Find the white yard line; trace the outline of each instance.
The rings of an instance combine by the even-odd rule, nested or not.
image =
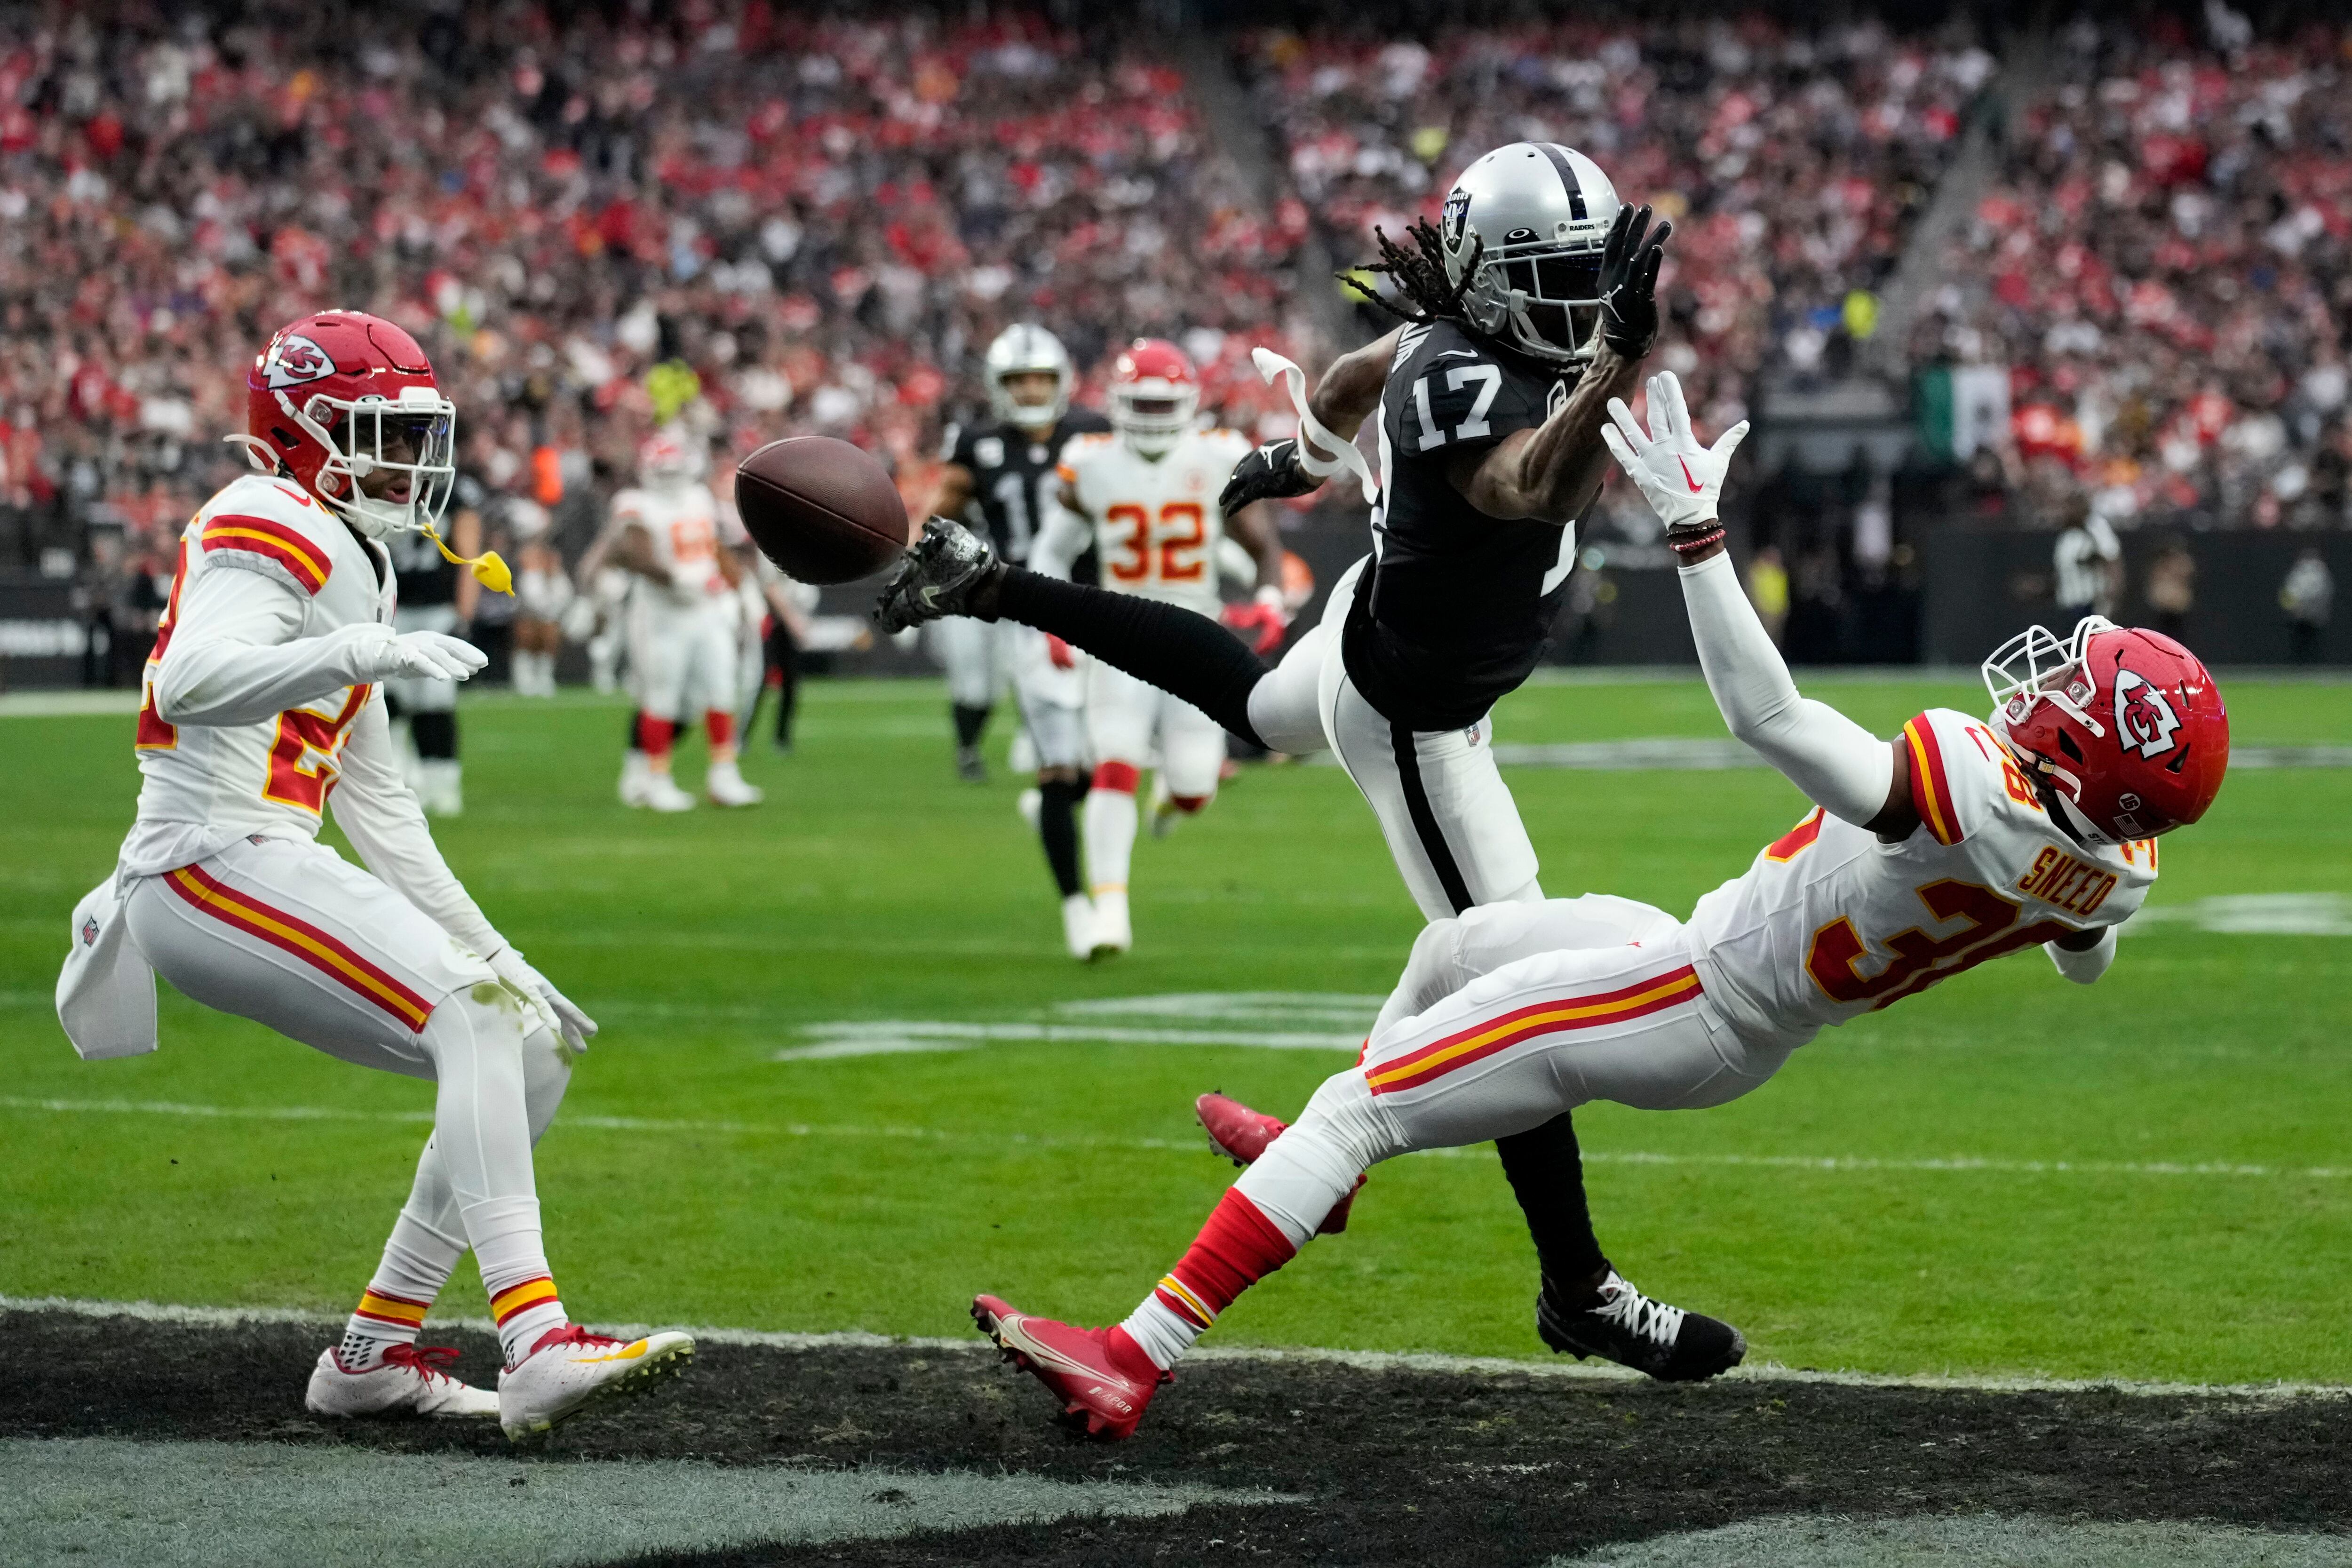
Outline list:
[[[1587,1150],[1582,1157],[1587,1163],[1667,1167],[1728,1167],[1835,1174],[1902,1173],[2014,1175],[2065,1175],[2340,1181],[2352,1178],[2352,1166],[2293,1166],[2224,1161],[2125,1161],[1953,1156],[1898,1157]],[[1046,1135],[938,1129],[909,1125],[869,1125],[647,1118],[564,1113],[559,1122],[567,1128],[642,1133],[719,1134],[983,1144],[1010,1149],[1063,1149],[1197,1153],[1206,1151],[1203,1140]],[[316,1106],[225,1106],[184,1102],[0,1096],[0,1111],[70,1115],[149,1115],[194,1119],[430,1124],[432,1111],[365,1110]],[[1418,1158],[1487,1157],[1484,1144],[1464,1148],[1424,1151]]]
[[[2106,1390],[2130,1394],[2278,1399],[2352,1397],[2352,1385],[2305,1383],[2210,1384],[2120,1379],[2057,1378],[2036,1374],[1891,1373],[1797,1368],[1766,1363],[1742,1365],[1716,1382],[1759,1382],[2004,1393],[2057,1393]],[[1375,1372],[1400,1371],[1639,1384],[1648,1380],[1626,1368],[1570,1362],[1296,1347],[1209,1347],[1193,1352],[1191,1360],[1259,1363],[1325,1363]],[[331,1329],[345,1323],[345,1315],[278,1306],[211,1307],[139,1301],[122,1302],[53,1296],[20,1297],[0,1294],[0,1310],[56,1312],[97,1319],[123,1319],[200,1328],[226,1328],[249,1323],[274,1323]],[[801,1351],[893,1348],[927,1352],[982,1353],[992,1348],[977,1337],[889,1336],[862,1331],[800,1332],[693,1325],[687,1330],[702,1344]],[[487,1318],[436,1317],[434,1324],[494,1333],[496,1325]],[[634,1337],[657,1326],[635,1323],[588,1324],[593,1331]]]

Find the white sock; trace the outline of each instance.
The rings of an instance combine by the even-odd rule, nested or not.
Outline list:
[[[1155,1292],[1148,1296],[1120,1326],[1162,1371],[1168,1370],[1195,1342],[1204,1328],[1165,1306]]]
[[[1096,788],[1087,794],[1082,816],[1088,880],[1094,889],[1125,889],[1129,879],[1132,849],[1138,831],[1139,814],[1136,797],[1131,792]]]

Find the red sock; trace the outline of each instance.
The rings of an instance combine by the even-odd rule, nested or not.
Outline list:
[[[1160,1283],[1155,1294],[1168,1309],[1203,1329],[1246,1289],[1289,1260],[1297,1252],[1283,1232],[1238,1190],[1229,1188],[1186,1254]]]
[[[732,744],[734,731],[734,718],[731,712],[709,709],[705,714],[706,731],[709,745],[715,750]]]
[[[1092,789],[1133,795],[1139,791],[1139,770],[1131,764],[1119,762],[1106,762],[1097,765],[1092,779]]]
[[[1171,795],[1170,803],[1179,811],[1185,814],[1195,814],[1203,808],[1212,797],[1207,795]]]
[[[678,727],[677,721],[659,719],[648,713],[640,713],[638,723],[639,748],[653,759],[667,758],[671,752]]]

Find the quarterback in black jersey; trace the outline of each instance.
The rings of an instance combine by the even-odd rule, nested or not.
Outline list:
[[[1488,710],[1537,665],[1575,554],[1575,522],[1597,497],[1611,458],[1601,437],[1611,398],[1631,399],[1659,325],[1654,288],[1671,225],[1622,203],[1605,174],[1580,153],[1551,143],[1514,142],[1468,167],[1446,196],[1439,224],[1415,223],[1402,247],[1381,236],[1381,263],[1397,298],[1366,294],[1405,323],[1332,363],[1303,407],[1300,437],[1265,445],[1235,468],[1223,505],[1307,493],[1333,472],[1363,464],[1351,441],[1365,418],[1380,416],[1371,552],[1337,581],[1322,620],[1271,671],[1202,617],[1127,596],[1092,594],[992,562],[975,539],[935,521],[886,592],[878,614],[886,626],[950,614],[1012,618],[1052,632],[1283,752],[1333,750],[1373,808],[1409,889],[1432,921],[1487,903],[1541,900],[1536,854],[1493,758]],[[1706,1378],[1738,1362],[1745,1342],[1730,1325],[1651,1301],[1611,1268],[1591,1230],[1573,1125],[1567,1115],[1496,1142],[1540,1256],[1538,1331],[1556,1351],[1604,1356],[1666,1379]]]
[[[1085,961],[1096,956],[1094,921],[1081,871],[1077,821],[1087,777],[1082,679],[1066,648],[1024,626],[954,618],[937,622],[929,633],[933,653],[948,672],[959,772],[969,780],[985,777],[979,744],[998,694],[1010,683],[1038,762],[1035,826],[1063,906],[1066,940],[1074,956]],[[1024,563],[1033,539],[1049,515],[1059,483],[1055,472],[1064,448],[1076,436],[1109,431],[1108,420],[1092,410],[1069,406],[1075,375],[1063,345],[1042,327],[1016,323],[992,342],[983,365],[992,404],[989,420],[947,432],[943,484],[934,510],[984,528],[1001,559]],[[1093,582],[1091,550],[1072,572],[1076,581]]]

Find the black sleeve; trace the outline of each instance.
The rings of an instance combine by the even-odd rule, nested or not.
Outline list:
[[[1248,718],[1248,695],[1269,668],[1219,622],[1174,605],[1062,581],[1016,567],[1007,570],[1000,593],[998,616],[1054,634],[1143,681],[1194,705],[1230,731],[1263,746]]]
[[[977,472],[972,455],[973,428],[969,423],[950,426],[942,445],[942,460],[963,468],[969,472]]]

